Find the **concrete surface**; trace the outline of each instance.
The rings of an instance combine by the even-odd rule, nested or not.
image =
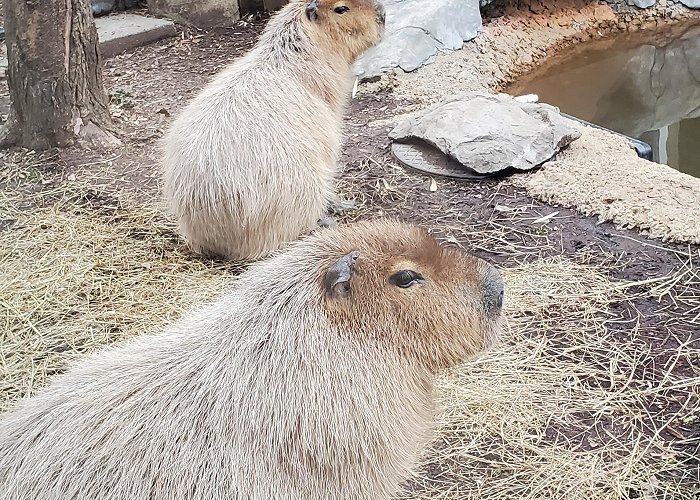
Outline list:
[[[125,13],[96,18],[95,20],[101,51],[103,57],[111,57],[125,51],[177,34],[174,23],[168,20]],[[6,46],[3,42],[0,46],[0,80],[5,79],[8,64]]]
[[[111,57],[125,51],[177,34],[174,23],[169,20],[143,16],[134,14],[125,13],[96,18],[95,22],[100,43],[100,49],[103,57]]]

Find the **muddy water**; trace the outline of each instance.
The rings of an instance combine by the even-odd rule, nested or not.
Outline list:
[[[640,31],[609,40],[590,42],[551,59],[546,65],[523,77],[505,91],[513,95],[528,93],[537,93],[541,101],[558,106],[563,112],[647,142],[653,147],[654,160],[700,178],[700,23],[664,31]]]

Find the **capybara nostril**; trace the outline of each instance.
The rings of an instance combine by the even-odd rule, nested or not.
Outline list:
[[[498,270],[490,264],[483,278],[483,285],[484,301],[487,306],[488,311],[496,313],[502,308],[504,299],[504,283]]]
[[[386,15],[384,7],[380,4],[378,2],[377,6],[378,18],[380,22],[380,24],[385,25],[386,19]]]

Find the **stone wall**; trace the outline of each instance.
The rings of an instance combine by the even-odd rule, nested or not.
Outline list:
[[[377,46],[369,50],[355,65],[355,74],[363,79],[372,79],[391,69],[398,68],[404,71],[412,71],[432,61],[439,52],[460,49],[464,43],[474,39],[482,29],[481,11],[487,4],[504,1],[509,4],[515,0],[379,0],[385,5],[387,22],[385,39]],[[289,0],[147,0],[150,11],[154,14],[167,17],[179,22],[205,28],[231,24],[243,16],[263,10],[273,11],[282,7]],[[700,0],[605,0],[618,12],[646,9],[670,9],[700,8]],[[536,14],[538,5],[542,10],[557,2],[550,0],[531,0],[530,10]],[[93,0],[94,6],[117,5],[140,0]]]
[[[645,9],[655,7],[670,7],[676,4],[692,9],[700,9],[700,0],[606,0],[610,5],[631,7]]]
[[[405,71],[412,71],[431,61],[440,50],[455,50],[461,48],[464,42],[473,39],[483,27],[479,7],[479,0],[382,0],[386,13],[386,32],[381,43],[367,52],[355,65],[355,73],[363,79],[367,79],[379,76],[385,71],[395,68],[400,68]]]
[[[691,119],[700,117],[700,88],[697,84],[700,80],[700,25],[687,31],[680,37],[660,47],[649,44],[636,49],[635,56],[625,64],[625,68],[615,80],[608,93],[611,99],[619,102],[622,98],[627,104],[624,118],[614,114],[608,110],[619,109],[612,103],[602,103],[596,117],[596,121],[616,130],[624,130],[629,135],[637,137],[645,131],[663,128],[682,119]]]

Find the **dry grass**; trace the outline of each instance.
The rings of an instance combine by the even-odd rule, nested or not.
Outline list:
[[[642,283],[613,283],[599,266],[558,258],[537,258],[505,270],[509,324],[508,339],[502,347],[440,378],[439,386],[444,408],[439,441],[426,458],[427,466],[414,481],[415,498],[622,499],[633,497],[690,499],[693,492],[680,478],[693,473],[686,459],[660,437],[664,428],[677,419],[700,418],[689,398],[662,421],[649,408],[650,400],[665,400],[672,390],[698,395],[700,380],[663,376],[653,386],[638,380],[638,371],[653,355],[643,340],[644,328],[634,321],[625,326],[626,338],[614,338],[611,326],[623,321],[609,306],[642,295],[656,297],[669,295],[687,304],[698,300],[698,276],[691,254],[678,256],[685,263],[675,275]],[[95,183],[86,178],[82,183],[46,184],[42,191],[29,197],[8,187],[0,198],[0,221],[15,220],[0,240],[0,411],[21,395],[40,389],[48,376],[65,368],[66,362],[103,345],[162,326],[193,305],[223,290],[237,271],[234,267],[198,260],[189,254],[157,207],[95,190]],[[514,210],[503,209],[475,233],[455,218],[432,224],[444,240],[465,240],[475,247],[501,246],[513,257],[536,255],[538,245],[556,247],[546,231],[535,230],[518,244],[503,239]],[[700,345],[687,343],[680,346],[677,358],[700,359]],[[374,196],[401,197],[403,189],[391,190],[391,180],[378,186]],[[372,200],[361,199],[359,213],[369,216]]]
[[[2,234],[0,245],[0,411],[21,394],[33,391],[43,384],[46,376],[65,368],[65,363],[81,354],[131,335],[159,328],[181,314],[186,309],[220,291],[231,281],[235,267],[194,259],[173,232],[173,226],[157,209],[147,206],[125,207],[119,200],[107,198],[76,183],[68,189],[46,190],[36,197],[59,196],[49,207],[36,210],[17,209],[17,201],[0,195],[0,220],[15,220],[11,229]]]
[[[429,467],[417,478],[418,494],[409,498],[500,499],[612,499],[645,498],[692,499],[699,492],[684,481],[697,475],[697,459],[677,452],[659,434],[671,423],[700,417],[692,398],[665,417],[658,427],[650,430],[658,416],[646,410],[652,400],[671,398],[674,390],[700,395],[700,377],[680,378],[668,375],[653,385],[639,384],[639,369],[653,357],[642,337],[646,333],[632,322],[627,339],[613,339],[607,325],[617,320],[608,305],[629,300],[631,288],[645,294],[637,283],[612,283],[599,269],[560,258],[540,260],[508,270],[505,277],[509,294],[509,340],[499,349],[441,378],[440,386],[445,409],[438,443],[425,459]],[[700,359],[700,343],[681,345],[677,358]]]

